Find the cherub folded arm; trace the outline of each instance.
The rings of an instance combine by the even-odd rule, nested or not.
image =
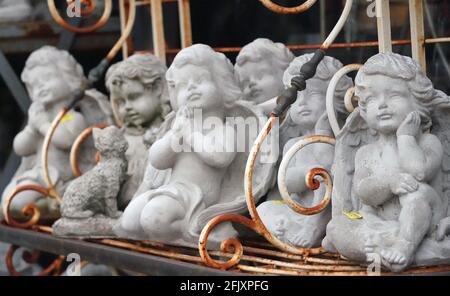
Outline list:
[[[206,135],[199,132],[190,133],[188,139],[189,142],[192,146],[193,150],[199,157],[203,161],[208,165],[217,168],[225,168],[229,166],[235,158],[236,152],[228,152],[226,145],[228,141],[234,141],[235,132],[233,127],[225,125],[223,129],[215,130]]]
[[[157,141],[150,147],[148,156],[151,165],[157,169],[162,170],[172,168],[175,162],[177,153],[172,149],[172,140],[174,136],[174,131],[170,130],[159,140]]]
[[[28,125],[14,138],[14,142],[13,144],[14,150],[17,155],[25,157],[28,156],[33,155],[38,152],[37,151],[36,143],[39,141],[40,135],[29,126]]]

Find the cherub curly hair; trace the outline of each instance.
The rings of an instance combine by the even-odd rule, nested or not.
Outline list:
[[[29,74],[32,69],[39,66],[46,66],[53,65],[59,69],[73,91],[82,88],[87,84],[87,80],[84,74],[82,67],[68,51],[62,50],[52,46],[44,46],[39,49],[31,53],[27,60],[21,76],[22,81],[26,84],[30,83],[30,79]]]
[[[112,65],[108,70],[105,77],[105,81],[108,91],[111,91],[115,87],[119,87],[124,79],[137,80],[145,87],[151,87],[153,83],[160,83],[162,88],[161,104],[163,116],[170,112],[171,109],[169,103],[167,85],[165,77],[165,74],[167,70],[166,66],[155,56],[147,53],[136,53],[125,60]]]
[[[421,116],[423,129],[425,130],[431,127],[431,113],[435,106],[449,103],[448,97],[442,92],[434,88],[431,81],[421,69],[419,64],[411,58],[393,53],[380,53],[368,59],[364,65],[358,72],[355,79],[355,95],[359,97],[358,104],[363,116],[365,114],[367,101],[360,94],[365,87],[363,82],[371,75],[384,75],[393,78],[401,79],[405,81],[414,98],[414,102]]]
[[[216,85],[221,92],[225,107],[230,107],[238,100],[242,98],[242,92],[236,81],[234,74],[233,66],[226,56],[222,53],[214,51],[210,46],[202,44],[195,44],[180,51],[175,58],[172,64],[169,68],[166,74],[166,78],[169,84],[174,80],[173,72],[187,65],[193,65],[206,68],[210,73]],[[173,93],[169,91],[171,104],[174,110],[178,109],[176,102],[176,98],[173,97]]]
[[[269,39],[263,38],[259,38],[244,46],[239,53],[236,59],[235,70],[235,75],[239,82],[241,80],[239,72],[240,68],[247,62],[256,62],[269,61],[274,69],[277,69],[282,72],[289,66],[290,62],[294,59],[294,55],[292,53],[284,44],[280,43],[275,43]]]

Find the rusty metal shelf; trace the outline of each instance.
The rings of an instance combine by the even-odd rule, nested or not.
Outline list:
[[[121,269],[152,275],[205,276],[256,275],[367,275],[366,267],[358,263],[345,260],[337,254],[325,253],[318,255],[309,255],[301,256],[280,252],[272,246],[266,243],[252,240],[244,241],[244,255],[240,263],[229,271],[214,269],[205,266],[199,256],[197,249],[173,246],[151,242],[141,242],[111,239],[83,240],[57,238],[50,234],[51,228],[43,226],[38,226],[33,230],[23,230],[0,224],[0,241],[53,254],[66,256],[71,253],[76,253],[80,255],[81,259],[95,263],[108,265]],[[450,266],[416,267],[398,274],[383,271],[381,275],[450,275]],[[216,259],[225,260],[232,255],[216,251],[209,252]]]
[[[86,260],[94,263],[110,265],[118,268],[151,275],[197,276],[222,276],[235,275],[235,273],[218,270],[194,264],[184,262],[122,249],[115,247],[79,240],[58,238],[51,235],[34,231],[14,228],[4,225],[0,225],[0,241],[28,248],[58,255],[67,255],[71,253],[78,253],[82,260]]]

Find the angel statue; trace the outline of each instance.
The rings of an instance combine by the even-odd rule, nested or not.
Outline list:
[[[325,109],[326,101],[326,92],[331,79],[338,70],[344,65],[333,57],[325,56],[318,66],[315,76],[308,80],[306,89],[298,93],[297,100],[289,109],[279,131],[280,147],[284,154],[300,139],[306,136],[317,135],[326,135],[331,136],[332,132]],[[331,218],[331,210],[328,208],[321,213],[311,216],[298,214],[283,202],[277,186],[275,186],[268,195],[268,200],[257,207],[258,212],[263,222],[273,234],[283,242],[304,247],[318,247],[325,235],[326,226]],[[324,186],[320,186],[318,190],[312,191],[306,185],[305,176],[311,169],[319,167],[330,171],[333,159],[334,147],[324,143],[318,143],[305,147],[294,155],[286,174],[286,183],[294,199],[303,205],[310,207],[319,203],[325,194]],[[350,77],[344,75],[337,85],[334,99],[339,119],[344,122],[347,115],[344,104],[344,97],[347,90],[354,85]],[[292,78],[300,72],[300,68],[311,59],[312,54],[305,54],[294,59],[284,74],[283,79],[285,86],[289,86]]]
[[[124,209],[132,198],[143,179],[146,168],[148,147],[155,142],[162,130],[164,118],[171,110],[168,95],[167,84],[165,78],[166,68],[158,58],[150,54],[139,53],[132,56],[111,66],[106,73],[106,86],[110,93],[117,119],[123,124],[124,135],[128,142],[129,147],[126,153],[128,164],[127,180],[122,187],[118,200],[119,208]]]
[[[268,117],[276,104],[274,98],[280,94],[284,88],[283,81],[283,74],[289,64],[295,57],[292,53],[283,43],[277,43],[265,38],[259,38],[244,46],[236,58],[235,71],[235,75],[244,94],[244,99],[258,105]]]
[[[229,60],[221,53],[216,52],[206,45],[198,44],[181,50],[175,58],[166,75],[171,103],[176,116],[167,116],[171,129],[150,147],[148,157],[149,163],[143,183],[137,194],[125,210],[115,229],[118,237],[156,241],[166,243],[196,247],[201,230],[211,218],[224,213],[242,213],[247,211],[243,185],[244,171],[249,149],[242,144],[252,143],[265,118],[256,112],[249,103],[241,100],[242,93],[235,79],[233,67]],[[272,186],[274,163],[265,163],[259,161],[254,185],[255,199],[259,200]],[[224,239],[236,236],[237,232],[230,223],[224,223],[211,234],[211,243],[215,246]],[[239,122],[245,122],[249,130],[253,130],[253,138],[247,135],[245,126],[239,126]]]
[[[3,193],[3,202],[16,186],[25,185],[36,185],[47,187],[43,174],[43,169],[41,164],[42,146],[45,136],[50,128],[52,121],[60,111],[70,103],[71,93],[84,87],[87,81],[82,68],[68,52],[51,46],[44,46],[31,54],[27,60],[21,77],[26,87],[32,101],[28,114],[28,122],[24,129],[15,137],[13,146],[15,153],[22,157],[22,162],[11,181]],[[49,148],[49,174],[56,187],[57,191],[62,194],[70,181],[75,177],[72,172],[70,164],[70,149],[75,139],[85,128],[97,124],[113,124],[112,112],[107,97],[94,89],[86,90],[85,98],[79,103],[75,109],[66,114],[57,128]],[[49,218],[59,217],[58,207],[54,199],[49,199],[34,191],[23,191],[12,200],[11,207],[12,216],[22,217],[21,209],[28,204],[35,204],[40,208],[41,216]],[[95,164],[93,142],[85,146],[80,153],[80,163],[83,168]]]
[[[355,93],[358,99],[358,107],[349,117],[342,131],[337,138],[333,168],[334,182],[332,202],[332,219],[327,228],[327,234],[322,244],[325,249],[338,252],[349,259],[368,262],[379,258],[383,267],[395,272],[401,271],[411,265],[450,264],[450,240],[445,238],[450,188],[449,144],[450,136],[450,98],[442,92],[435,89],[418,64],[410,58],[392,53],[380,53],[370,58],[359,71],[355,80]]]

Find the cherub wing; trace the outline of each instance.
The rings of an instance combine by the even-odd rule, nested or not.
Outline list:
[[[163,122],[156,128],[152,128],[148,129],[144,136],[144,142],[148,149],[149,148],[150,148],[152,144],[161,138],[166,133],[170,130],[176,115],[176,111],[172,111],[166,115],[163,119]]]
[[[106,124],[110,125],[114,124],[114,119],[112,110],[108,99],[105,95],[98,91],[94,89],[90,89],[85,92],[85,98],[79,102],[78,106],[85,119],[88,126],[92,126],[98,124]]]
[[[226,213],[242,213],[247,212],[247,207],[244,189],[244,172],[250,149],[256,138],[259,131],[264,125],[266,118],[253,103],[239,100],[229,112],[227,116],[234,118],[245,118],[249,124],[252,119],[258,129],[254,129],[255,133],[246,134],[246,147],[245,152],[238,152],[235,159],[228,168],[223,180],[221,190],[221,197],[219,203],[206,209],[200,213],[197,219],[196,227],[201,230],[204,225],[216,216]],[[255,203],[271,189],[275,182],[275,169],[278,157],[273,157],[268,162],[268,156],[260,153],[255,163],[253,182],[253,192],[255,199]],[[237,134],[237,141],[242,140],[242,135]],[[269,151],[267,147],[262,149],[267,153]]]
[[[108,99],[105,95],[94,89],[90,89],[85,92],[85,96],[77,105],[77,111],[81,113],[88,127],[94,126],[98,124],[105,124],[110,125],[114,124],[113,115]],[[96,150],[92,138],[88,138],[81,148],[78,161],[82,171],[88,171],[95,163],[95,157]]]
[[[333,215],[340,215],[344,211],[349,212],[358,211],[360,208],[359,198],[354,194],[352,185],[355,168],[355,156],[358,149],[374,140],[375,136],[369,129],[361,116],[358,107],[349,116],[343,128],[336,138],[334,162],[332,168],[332,173],[334,177],[333,181],[332,210]]]
[[[438,90],[443,98],[448,98],[443,103],[437,106],[435,111],[432,115],[432,120],[433,124],[431,130],[431,132],[439,138],[443,147],[443,157],[441,169],[431,184],[436,191],[443,197],[444,204],[447,209],[447,216],[450,216],[450,209],[449,205],[450,197],[450,98]]]

